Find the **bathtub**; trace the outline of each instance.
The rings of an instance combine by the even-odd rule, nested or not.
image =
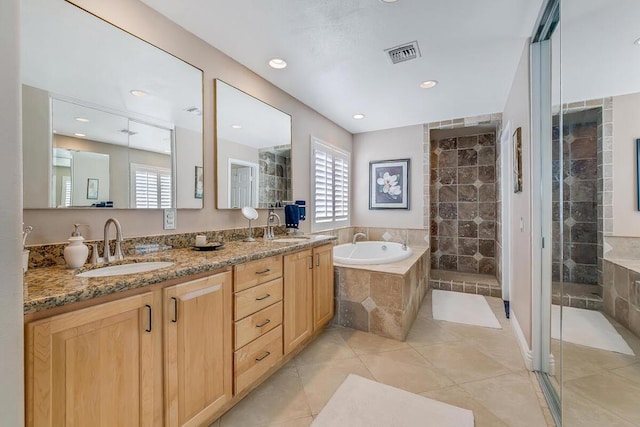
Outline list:
[[[403,260],[409,258],[413,252],[409,247],[403,249],[402,244],[393,242],[373,241],[365,241],[354,244],[350,243],[335,246],[333,249],[334,262],[350,265],[379,264],[391,263]]]

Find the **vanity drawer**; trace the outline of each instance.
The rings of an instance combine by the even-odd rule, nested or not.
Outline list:
[[[279,302],[275,304],[259,311],[235,323],[235,344],[234,349],[237,350],[255,339],[278,326],[282,323],[283,311],[283,303]]]
[[[283,290],[283,282],[282,277],[240,292],[236,292],[234,296],[234,320],[239,320],[277,302],[282,300]]]
[[[278,326],[234,353],[234,365],[235,393],[238,393],[251,384],[263,374],[276,364],[283,357],[282,336],[282,326]]]
[[[235,280],[234,291],[236,292],[244,290],[259,284],[267,282],[282,276],[283,263],[283,259],[282,255],[278,255],[241,264],[235,266]]]

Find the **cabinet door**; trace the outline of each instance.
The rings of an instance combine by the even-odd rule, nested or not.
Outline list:
[[[313,333],[313,303],[312,294],[313,266],[312,251],[309,249],[285,256],[284,265],[284,355],[288,354]]]
[[[314,323],[314,330],[321,328],[331,320],[334,314],[334,285],[333,256],[332,245],[324,245],[313,250],[314,263],[313,276],[313,289],[314,301],[313,305]]]
[[[200,425],[207,421],[218,409],[232,398],[232,327],[231,272],[225,272],[171,287],[165,288],[165,359],[166,403],[167,426]]]
[[[148,426],[154,423],[154,406],[160,402],[155,402],[154,383],[155,359],[162,356],[155,349],[161,336],[152,316],[159,318],[153,311],[153,293],[146,293],[33,322],[27,325],[27,424],[39,426]]]

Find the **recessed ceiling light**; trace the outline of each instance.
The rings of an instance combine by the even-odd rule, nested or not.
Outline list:
[[[435,87],[438,83],[436,80],[427,80],[429,81],[425,81],[420,84],[420,87],[424,89],[427,89]]]
[[[81,122],[85,123],[90,121],[89,119],[82,117],[76,117],[75,120]]]
[[[363,114],[355,114],[354,113],[353,118],[357,120],[364,119],[365,117],[365,115]]]
[[[241,129],[242,127],[242,126],[238,124],[235,124],[230,126],[234,129]]]
[[[140,90],[132,90],[130,91],[131,95],[138,97],[143,97],[147,95],[148,95],[147,92]]]
[[[74,133],[75,136],[80,137],[86,137],[86,134],[78,133]]]
[[[635,40],[634,43],[636,45],[640,46],[640,38],[639,38]]]
[[[268,62],[270,67],[277,69],[282,69],[286,67],[287,65],[286,61],[280,58],[273,58]]]
[[[393,3],[397,1],[398,0],[381,0],[382,2],[387,3]]]

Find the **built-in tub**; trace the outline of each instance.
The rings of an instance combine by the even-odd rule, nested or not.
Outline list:
[[[342,244],[334,247],[333,251],[334,261],[342,264],[353,265],[385,264],[400,261],[409,258],[413,253],[412,249],[399,243],[379,241],[364,241],[362,242]]]
[[[334,324],[364,331],[399,340],[404,340],[415,318],[428,287],[430,261],[428,247],[417,247],[404,251],[401,244],[389,242],[359,242],[355,245],[350,244],[335,246],[334,251],[334,263],[336,282],[336,315],[333,320]],[[398,251],[402,253],[404,260],[380,262],[378,256],[366,257],[366,263],[357,257],[348,258],[340,252],[369,247],[373,254],[394,251],[396,246]],[[379,244],[377,250],[366,244]],[[387,250],[382,249],[381,245],[387,245]]]

